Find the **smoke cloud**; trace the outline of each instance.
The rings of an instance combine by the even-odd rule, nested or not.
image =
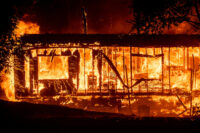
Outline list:
[[[128,33],[132,25],[126,21],[131,18],[131,11],[129,7],[131,4],[131,0],[74,0],[40,0],[36,1],[32,9],[28,11],[26,15],[23,18],[23,20],[37,23],[40,27],[40,32],[43,33],[83,33],[82,28],[83,29],[81,8],[84,7],[87,14],[88,33],[107,33],[105,34],[114,33]]]

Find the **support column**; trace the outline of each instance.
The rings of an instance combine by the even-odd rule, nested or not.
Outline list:
[[[148,71],[148,58],[147,57],[145,58],[147,61],[146,65],[147,69],[147,77],[148,79],[148,74],[149,76]],[[146,82],[147,92],[148,94],[149,90],[148,86],[149,88],[148,84],[148,80],[144,81]],[[148,52],[146,47],[145,51],[146,49],[146,55],[148,55]]]
[[[169,69],[169,90],[171,94],[171,80],[170,76],[171,72],[170,63],[170,48],[169,46],[168,57]]]
[[[125,60],[124,51],[124,47],[123,50],[123,80],[125,84]],[[125,94],[125,88],[123,84],[123,90]]]
[[[162,61],[162,93],[164,93],[164,58],[163,47],[161,47]]]
[[[85,68],[85,47],[84,50],[84,83],[85,95],[86,93],[86,84],[85,75],[86,77]]]
[[[130,77],[131,75],[130,80],[130,84],[131,88],[129,89],[131,89],[131,93],[133,93],[132,86],[132,46],[130,44]]]

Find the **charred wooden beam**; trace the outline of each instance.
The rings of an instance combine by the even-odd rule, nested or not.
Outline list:
[[[132,47],[130,47],[130,74],[131,76],[130,79],[131,77],[130,86],[132,86],[132,76],[133,78],[132,73]],[[132,87],[129,89],[131,89],[131,93],[133,93]]]
[[[102,84],[102,52],[99,52],[97,58],[97,63],[99,64],[97,64],[99,75],[99,89],[101,94]]]
[[[162,58],[162,94],[164,91],[164,57],[163,55]],[[163,46],[161,49],[161,54],[163,54],[164,55],[163,50]]]
[[[117,53],[118,49],[115,49],[115,64],[117,70]],[[115,84],[116,88],[115,88],[117,92],[117,75],[115,78]]]
[[[85,51],[85,47],[84,50],[84,83],[85,95],[86,93],[86,88],[85,84],[86,86],[86,82],[85,75],[86,75],[85,68],[85,58],[86,56]]]
[[[147,80],[146,83],[147,93],[149,91],[149,87],[148,82]],[[147,69],[147,78],[148,76],[148,58],[147,61],[147,65],[146,63]],[[145,52],[146,50],[146,55],[148,55],[148,52],[146,47]]]
[[[123,82],[125,82],[125,62],[124,49],[123,50]],[[123,84],[123,88],[125,94],[125,86]]]
[[[169,65],[168,63],[169,67],[169,89],[171,93],[171,71],[170,64],[171,66],[170,61],[170,48],[169,46],[168,57],[168,61]]]
[[[178,99],[180,103],[181,103],[185,110],[187,110],[187,108],[178,95],[177,93],[176,96]]]

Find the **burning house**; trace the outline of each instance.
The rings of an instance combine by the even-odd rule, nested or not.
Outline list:
[[[149,97],[161,105],[163,100],[160,96],[174,106],[178,107],[178,114],[179,115],[188,111],[187,115],[192,113],[193,105],[199,104],[200,84],[200,71],[199,67],[200,61],[200,35],[131,35],[109,34],[28,34],[21,37],[25,54],[25,58],[20,59],[15,56],[14,63],[14,80],[15,94],[16,98],[37,97],[72,96],[101,96],[114,97],[123,103],[123,99],[127,99],[127,104],[131,105],[134,113],[140,115],[157,116],[153,110],[159,110],[160,113],[171,111],[177,112],[173,107],[167,107],[167,111],[163,109],[158,109],[149,101]]]
[[[2,127],[9,131],[11,126],[14,131],[27,132],[66,132],[86,129],[86,132],[90,131],[106,131],[110,128],[112,132],[118,131],[122,128],[122,132],[129,131],[141,131],[147,129],[149,133],[150,129],[162,131],[178,129],[178,131],[193,130],[199,130],[200,119],[200,0],[165,0],[161,1],[153,0],[66,0],[55,0],[47,1],[37,0],[27,1],[23,0],[17,1],[8,1],[8,4],[3,4],[1,19],[3,23],[1,28],[0,49],[0,99]]]

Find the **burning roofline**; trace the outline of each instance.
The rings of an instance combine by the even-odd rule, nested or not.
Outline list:
[[[74,43],[85,44],[83,43],[89,44],[93,44],[97,41],[100,45],[98,46],[120,46],[147,47],[199,47],[200,45],[200,35],[189,35],[185,34],[169,35],[138,35],[118,34],[27,34],[21,37],[21,39],[23,44],[25,44],[24,46],[31,46],[26,44],[30,44],[31,44],[36,47],[39,46],[34,44],[41,44],[40,47],[49,47],[49,43],[50,44],[54,43],[60,45],[58,44]],[[62,45],[62,47],[67,47],[69,46]]]

